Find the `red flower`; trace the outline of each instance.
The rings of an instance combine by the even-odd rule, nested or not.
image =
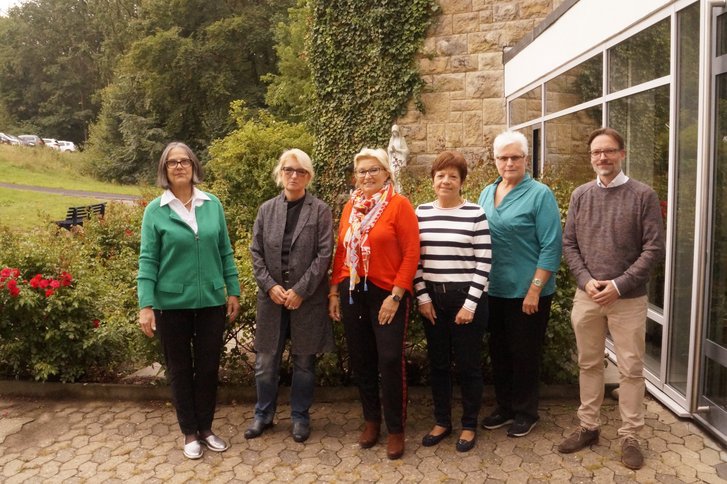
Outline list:
[[[73,279],[71,275],[67,271],[66,273],[65,271],[61,273],[61,286],[66,286],[70,285]]]
[[[131,236],[133,235],[133,231],[127,228],[124,232],[127,237]]]
[[[10,289],[9,287],[9,292],[12,297],[16,297],[18,296],[20,291],[18,287],[11,287]]]
[[[94,328],[98,328],[100,325],[100,320],[98,319],[94,319],[92,322]]]
[[[51,280],[50,283],[50,287],[54,289],[56,289],[60,287],[61,285],[61,283],[57,280]]]
[[[45,296],[48,297],[52,296],[54,294],[54,290],[52,289],[47,289],[45,292]]]
[[[12,274],[12,275],[14,278],[18,278],[20,275],[20,273],[19,269],[15,268],[11,270]]]
[[[10,268],[9,268],[6,267],[1,270],[0,271],[0,277],[5,278],[3,279],[9,278],[12,272]]]
[[[37,288],[40,287],[40,283],[42,279],[42,275],[41,274],[37,274],[29,281],[29,285],[33,288]]]
[[[41,279],[39,282],[39,287],[43,289],[47,288],[49,286],[50,282],[50,280],[48,279]]]
[[[14,279],[10,279],[7,283],[7,288],[10,290],[17,288],[17,281]]]

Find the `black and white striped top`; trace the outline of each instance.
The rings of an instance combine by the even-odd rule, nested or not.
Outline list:
[[[487,290],[491,260],[491,242],[488,224],[484,211],[479,205],[466,201],[459,206],[450,208],[440,208],[436,202],[424,204],[417,207],[416,214],[419,222],[420,240],[420,260],[414,283],[415,293],[420,304],[432,301],[426,289],[425,281],[440,283],[457,282],[472,282],[464,307],[474,313],[481,296]]]

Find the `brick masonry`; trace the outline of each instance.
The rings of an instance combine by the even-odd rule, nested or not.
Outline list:
[[[418,111],[412,102],[406,115],[397,120],[410,148],[409,167],[428,167],[438,153],[446,149],[456,149],[464,153],[470,163],[491,159],[491,146],[495,136],[506,127],[506,105],[504,97],[503,75],[504,71],[503,53],[530,32],[564,0],[528,0],[508,1],[486,0],[439,0],[440,10],[426,40],[418,62],[426,85],[422,98],[425,113]]]

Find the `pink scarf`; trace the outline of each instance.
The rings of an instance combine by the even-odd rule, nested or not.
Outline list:
[[[349,302],[353,303],[351,294],[356,285],[360,280],[357,270],[360,259],[363,258],[364,276],[364,290],[367,290],[366,280],[368,273],[369,262],[371,251],[368,234],[374,226],[395,193],[393,183],[387,182],[380,191],[369,198],[365,197],[361,189],[356,189],[351,196],[352,207],[349,219],[349,227],[345,235],[344,244],[346,251],[346,257],[345,262],[350,274],[349,291]]]

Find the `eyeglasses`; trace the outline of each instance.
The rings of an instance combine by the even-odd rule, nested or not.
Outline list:
[[[515,156],[497,156],[495,157],[496,161],[501,162],[506,162],[511,161],[515,163],[522,161],[525,157],[525,155],[517,155]]]
[[[589,151],[591,158],[598,159],[602,154],[607,156],[608,157],[612,156],[621,151],[621,149],[617,148],[611,148],[607,149],[600,149]]]
[[[355,173],[356,177],[361,178],[365,178],[367,174],[373,177],[377,176],[383,169],[380,167],[374,167],[367,170],[356,170]]]
[[[177,167],[181,165],[183,168],[187,168],[191,166],[192,165],[192,161],[188,158],[182,158],[180,159],[172,160],[167,160],[165,164],[167,169],[172,169]]]
[[[300,177],[303,177],[307,175],[309,175],[308,174],[307,170],[301,169],[297,169],[290,167],[284,167],[280,169],[287,175],[292,177],[294,173]]]

